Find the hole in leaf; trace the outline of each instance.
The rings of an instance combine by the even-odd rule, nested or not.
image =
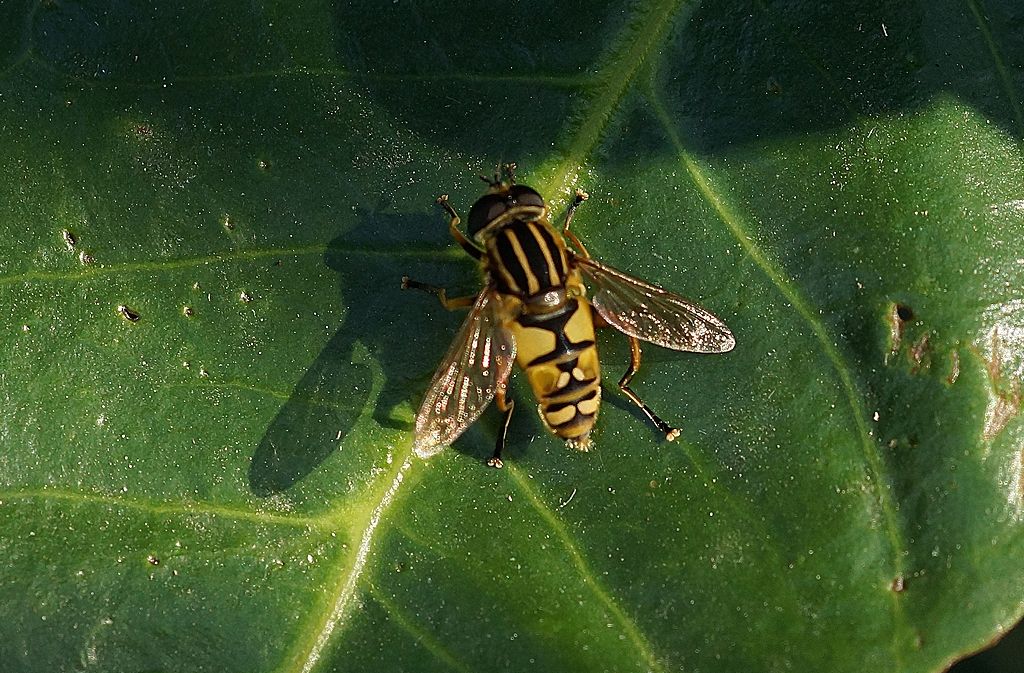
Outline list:
[[[141,317],[140,314],[129,307],[125,305],[119,305],[117,308],[117,312],[124,318],[130,322],[134,323],[139,321]]]

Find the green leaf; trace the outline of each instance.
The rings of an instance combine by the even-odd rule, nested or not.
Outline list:
[[[1021,381],[1024,376],[1024,113],[1024,10],[1015,2],[744,2],[540,3],[497,10],[493,3],[98,2],[17,0],[0,6],[0,310],[4,358],[0,376],[0,658],[11,671],[201,671],[936,671],[996,638],[1024,613]],[[573,227],[599,259],[694,298],[730,323],[739,345],[725,357],[646,350],[633,388],[684,435],[667,445],[613,384],[629,358],[622,336],[600,336],[607,390],[592,454],[571,453],[542,429],[520,375],[505,470],[484,468],[500,419],[492,410],[447,452],[427,462],[411,457],[413,413],[460,319],[423,294],[399,291],[402,274],[472,293],[480,284],[475,266],[450,240],[433,199],[442,192],[464,213],[482,188],[475,175],[507,159],[561,212],[575,186],[591,193]]]

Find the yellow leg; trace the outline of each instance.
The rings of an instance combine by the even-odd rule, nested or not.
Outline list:
[[[680,430],[671,427],[651,410],[636,393],[631,390],[628,385],[638,370],[641,362],[641,350],[639,340],[633,336],[629,336],[631,351],[631,357],[630,366],[619,382],[619,387],[644,413],[665,436],[668,441],[672,441],[680,436]]]
[[[449,229],[451,234],[464,250],[473,257],[478,260],[482,258],[483,251],[475,245],[459,230],[458,226],[461,220],[454,208],[449,204],[447,195],[442,195],[437,198],[436,202],[443,207],[450,217]]]

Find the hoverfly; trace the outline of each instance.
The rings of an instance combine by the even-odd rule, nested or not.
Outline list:
[[[492,179],[481,176],[490,186],[468,213],[468,238],[459,230],[460,218],[444,194],[436,200],[450,216],[449,232],[467,253],[482,263],[485,287],[475,295],[449,299],[444,289],[402,277],[402,289],[414,288],[434,293],[445,308],[470,307],[470,312],[434,376],[415,421],[414,451],[422,458],[430,457],[459,437],[495,397],[505,419],[488,465],[499,467],[514,403],[506,394],[514,361],[524,370],[539,405],[538,411],[545,426],[571,448],[588,451],[601,399],[600,369],[595,341],[595,326],[609,325],[626,334],[631,344],[631,360],[617,386],[671,442],[681,433],[657,416],[628,385],[641,364],[641,339],[673,350],[721,354],[734,348],[735,338],[723,321],[695,303],[594,260],[569,228],[577,208],[589,196],[579,189],[566,213],[560,236],[550,223],[548,207],[538,191],[514,181],[514,163],[500,167]],[[593,298],[588,298],[584,280],[594,289]]]

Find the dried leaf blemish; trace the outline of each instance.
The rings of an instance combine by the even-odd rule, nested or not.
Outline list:
[[[946,380],[947,380],[948,385],[953,385],[959,377],[960,371],[960,359],[959,352],[955,349],[950,352],[950,373]]]
[[[930,332],[924,332],[913,344],[909,350],[908,355],[911,361],[911,373],[916,374],[929,369],[931,364]]]
[[[914,319],[914,311],[908,306],[904,304],[896,302],[892,302],[886,315],[886,319],[889,325],[889,349],[885,357],[885,363],[888,364],[899,352],[902,345],[906,323]]]
[[[982,434],[983,441],[989,442],[996,438],[1009,423],[1019,413],[1022,400],[1021,382],[1016,379],[1009,379],[1004,375],[1002,361],[1002,345],[998,329],[992,331],[989,357],[983,357],[991,388],[990,402],[986,410]]]

